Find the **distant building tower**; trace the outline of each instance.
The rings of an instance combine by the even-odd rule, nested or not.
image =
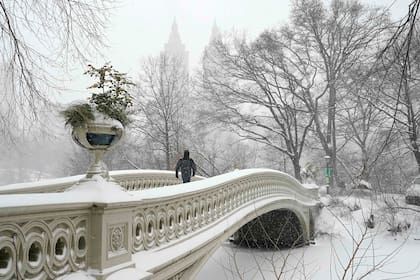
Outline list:
[[[164,47],[164,51],[161,53],[169,57],[174,57],[180,60],[185,66],[188,73],[189,65],[189,54],[181,40],[179,33],[177,24],[175,19],[174,18],[171,31],[168,42],[166,43]]]
[[[222,40],[222,36],[219,28],[216,23],[216,21],[214,21],[209,40],[208,44],[205,47],[203,55],[202,60],[203,63],[207,63],[206,58],[210,56],[217,55],[217,52],[215,43],[218,41]]]
[[[222,38],[221,33],[216,23],[216,21],[214,21],[213,26],[211,32],[210,39],[210,43],[217,40],[221,40]]]

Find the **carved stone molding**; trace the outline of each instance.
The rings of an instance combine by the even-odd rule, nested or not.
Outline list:
[[[87,254],[87,236],[86,232],[87,220],[86,216],[71,216],[67,217],[56,217],[52,219],[32,220],[21,222],[11,222],[0,225],[0,279],[30,279],[34,278],[39,279],[52,279],[64,274],[86,268]]]
[[[114,227],[111,234],[111,250],[114,252],[124,249],[124,236],[123,231],[121,227]]]
[[[117,224],[109,226],[108,231],[108,241],[109,239],[108,246],[108,257],[114,257],[123,254],[127,253],[127,224]]]
[[[187,269],[185,270],[184,270],[171,277],[169,280],[181,280]]]

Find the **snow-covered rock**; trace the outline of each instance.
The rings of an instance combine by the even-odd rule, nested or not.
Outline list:
[[[420,207],[420,178],[418,177],[416,178],[415,178],[411,186],[407,189],[406,194],[406,203],[408,204],[419,205]]]
[[[360,180],[358,184],[355,188],[358,189],[372,190],[372,187],[370,183],[364,180]]]

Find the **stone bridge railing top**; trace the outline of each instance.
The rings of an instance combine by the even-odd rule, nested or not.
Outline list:
[[[19,196],[18,200],[7,199],[0,204],[0,208],[14,206],[9,204],[17,203],[16,207],[25,206],[44,205],[51,201],[61,205],[92,202],[114,203],[119,201],[126,202],[153,199],[161,199],[165,197],[173,197],[178,195],[182,196],[203,191],[214,188],[216,186],[224,186],[241,178],[246,181],[247,177],[264,176],[271,176],[275,180],[279,180],[285,184],[296,188],[296,194],[305,197],[312,199],[317,199],[318,193],[318,189],[304,186],[293,177],[285,173],[269,169],[257,168],[259,169],[251,169],[239,170],[225,174],[209,178],[204,181],[200,182],[204,177],[198,177],[192,182],[188,184],[188,188],[174,177],[174,173],[169,171],[141,170],[114,171],[110,173],[115,180],[115,188],[102,189],[101,184],[105,183],[110,184],[99,177],[97,181],[94,180],[85,182],[77,188],[78,181],[84,177],[81,175],[57,179],[46,180],[41,182],[14,184],[10,185],[0,186],[0,194],[7,195],[8,199],[14,194],[32,194],[29,196]],[[68,191],[74,191],[76,190],[84,192],[84,196],[69,195]],[[97,192],[102,192],[106,189],[106,195],[97,196]],[[160,186],[159,190],[152,189]],[[113,194],[113,190],[118,190]],[[53,191],[48,192],[49,188]],[[36,200],[39,196],[40,200]]]
[[[176,179],[174,171],[146,170],[121,170],[119,171],[111,171],[110,174],[113,179],[120,185],[128,190],[135,190],[160,187],[165,186],[174,185],[182,183],[181,179]],[[37,182],[24,183],[20,183],[0,186],[0,194],[36,193],[62,192],[78,182],[80,180],[84,178],[84,175],[73,176],[53,179],[48,179]],[[204,177],[198,176],[193,177],[193,181],[201,180]]]

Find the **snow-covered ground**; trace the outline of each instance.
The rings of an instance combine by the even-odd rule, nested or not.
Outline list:
[[[273,251],[239,248],[227,242],[212,256],[198,275],[197,280],[228,279],[267,279],[314,279],[318,280],[333,279],[420,279],[420,211],[420,207],[405,205],[403,196],[389,195],[374,198],[363,196],[352,196],[323,199],[330,206],[322,208],[316,224],[317,237],[313,245],[291,250]],[[372,213],[375,225],[373,229],[369,228],[365,225]],[[407,207],[412,209],[400,209]],[[392,232],[401,230],[397,233]]]

